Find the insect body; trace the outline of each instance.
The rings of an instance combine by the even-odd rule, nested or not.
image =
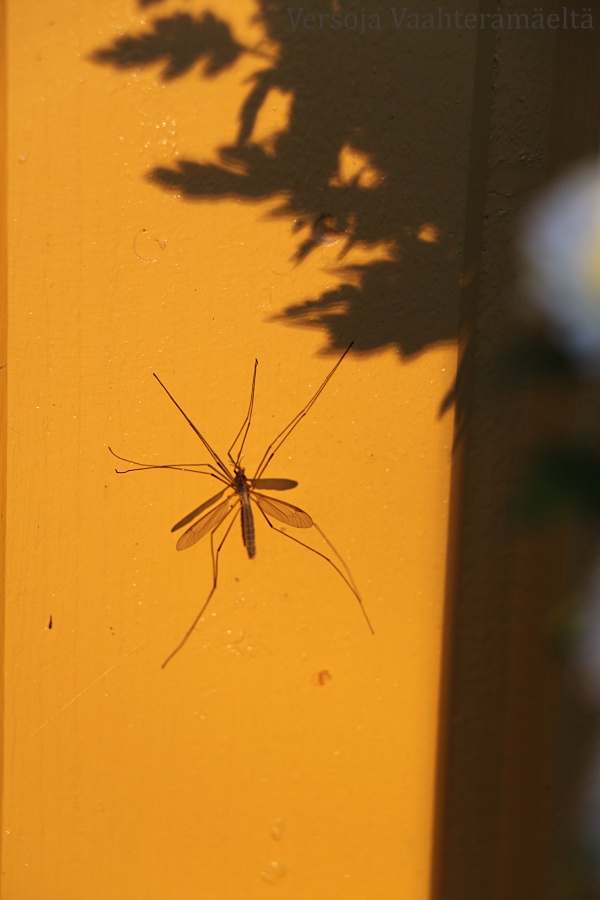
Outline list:
[[[264,490],[275,491],[288,490],[298,485],[296,481],[280,478],[263,478],[264,474],[277,452],[316,401],[350,349],[352,343],[342,355],[309,402],[276,437],[268,446],[252,479],[247,477],[241,463],[244,446],[251,423],[254,402],[257,364],[255,360],[249,406],[243,423],[227,453],[231,468],[221,459],[159,378],[154,376],[199,438],[212,459],[212,463],[193,463],[157,465],[136,462],[120,456],[109,448],[113,455],[136,468],[116,471],[120,473],[153,469],[170,469],[206,475],[220,481],[224,486],[218,493],[201,504],[173,526],[172,532],[189,526],[178,539],[176,547],[179,551],[189,548],[206,535],[210,534],[213,575],[212,587],[200,611],[181,641],[163,664],[163,668],[185,644],[203,615],[217,587],[219,555],[236,519],[240,514],[243,542],[250,560],[256,556],[256,544],[252,504],[254,503],[271,528],[321,557],[334,568],[358,600],[369,629],[373,630],[348,567],[319,527],[305,511],[285,501],[262,494]],[[272,524],[271,518],[295,528],[309,528],[313,525],[343,565],[345,572],[328,556]],[[232,517],[216,549],[214,540],[217,530],[230,515]],[[239,448],[234,457],[234,450],[239,440]]]
[[[256,548],[254,524],[249,492],[249,485],[243,468],[240,468],[235,471],[235,476],[234,481],[237,494],[240,500],[241,508],[242,536],[243,542],[250,559],[254,558],[256,554]]]

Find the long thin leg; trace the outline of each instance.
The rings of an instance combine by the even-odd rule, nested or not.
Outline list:
[[[206,439],[172,395],[157,375],[154,372],[153,374],[157,381],[186,420],[194,432],[200,439],[203,444],[217,466],[226,477],[230,478],[230,473],[224,463],[210,445]]]
[[[206,610],[216,590],[218,581],[218,569],[219,555],[224,544],[238,516],[240,507],[238,506],[236,513],[229,524],[215,552],[214,547],[214,535],[221,523],[212,531],[210,536],[211,546],[211,552],[213,571],[213,585],[200,611],[185,634],[182,639],[175,648],[164,661],[161,667],[163,670],[166,666],[183,647],[190,637]]]
[[[210,475],[225,483],[230,483],[231,479],[226,480],[218,469],[210,464],[187,464],[150,464],[136,461],[123,457],[118,454],[109,446],[109,451],[115,458],[134,466],[138,468],[123,470],[114,470],[119,474],[125,474],[130,472],[141,471],[152,469],[170,469],[197,474]],[[201,468],[206,468],[212,470],[209,472],[197,471]]]
[[[255,393],[255,386],[258,363],[257,358],[255,360],[249,404],[246,416],[228,451],[228,456],[234,466],[238,465],[241,459],[244,446],[251,423]],[[235,460],[232,455],[232,451],[242,432],[244,432],[239,451]]]
[[[347,566],[343,560],[341,560],[350,575],[350,580],[334,562],[331,558],[290,534],[276,527],[261,510],[262,514],[271,528],[280,534],[311,551],[329,563],[341,577],[357,599],[363,615],[372,634],[374,634],[374,630],[364,606],[362,599],[355,586],[351,575]],[[331,543],[317,525],[316,527],[319,532],[338,556],[337,552]]]
[[[265,471],[276,453],[291,434],[300,422],[307,414],[325,388],[327,384],[355,342],[351,342],[338,361],[329,373],[311,399],[306,405],[276,437],[268,446],[259,464],[255,474],[252,480],[259,479]]]
[[[346,572],[354,590],[358,594],[358,590],[352,574],[346,562],[331,541],[314,520],[313,521],[313,527],[317,530],[321,537],[327,544],[340,561]]]

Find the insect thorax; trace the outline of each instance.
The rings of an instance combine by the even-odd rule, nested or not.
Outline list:
[[[236,465],[234,471],[234,483],[236,492],[241,496],[247,496],[249,489],[248,479],[246,477],[244,468]]]

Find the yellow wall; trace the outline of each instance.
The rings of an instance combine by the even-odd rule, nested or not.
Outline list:
[[[461,44],[459,73],[437,72],[445,57],[388,29],[365,38],[365,80],[373,58],[405,59],[414,82],[391,81],[403,122],[388,157],[370,161],[348,149],[340,154],[338,183],[368,187],[401,168],[407,197],[421,184],[424,198],[384,211],[381,232],[346,249],[344,239],[319,244],[298,263],[293,258],[309,229],[294,230],[300,214],[271,215],[285,198],[232,196],[195,202],[148,180],[149,170],[185,159],[219,162],[216,148],[233,142],[252,73],[273,63],[274,41],[259,45],[272,59],[246,53],[216,77],[206,79],[197,65],[180,78],[165,82],[160,64],[119,69],[91,58],[121,35],[150,30],[155,19],[178,10],[200,15],[204,8],[114,2],[27,0],[8,4],[10,103],[8,518],[5,672],[6,694],[3,836],[4,896],[13,900],[259,898],[274,885],[285,898],[426,898],[429,892],[452,418],[438,412],[456,371],[453,329],[425,338],[419,310],[432,293],[441,298],[436,320],[451,321],[458,295],[462,190],[466,176],[470,36]],[[169,527],[216,489],[210,480],[161,470],[118,477],[107,448],[146,462],[205,461],[203,448],[151,376],[156,372],[222,455],[245,414],[254,358],[259,359],[255,414],[245,459],[250,470],[279,429],[300,410],[351,338],[357,345],[269,471],[300,482],[285,498],[309,511],[352,568],[376,631],[372,638],[349,591],[323,561],[257,524],[258,557],[248,561],[236,527],[224,550],[218,588],[209,612],[184,649],[164,671],[160,664],[182,636],[206,595],[211,579],[208,541],[178,555]],[[340,318],[334,342],[315,316],[295,323],[281,314],[288,308],[360,279],[353,266],[392,258],[399,264],[395,307],[379,307],[374,283],[360,316]],[[245,46],[258,46],[263,34],[248,0],[222,0],[216,8]],[[255,137],[272,153],[274,127],[285,127],[289,91],[264,105]],[[335,97],[340,34],[332,33],[317,78],[307,57],[306,72]],[[414,114],[433,122],[440,114],[456,141],[428,147]],[[459,111],[434,93],[441,73],[463,100]],[[310,164],[298,149],[298,173]],[[327,132],[327,109],[315,130]]]

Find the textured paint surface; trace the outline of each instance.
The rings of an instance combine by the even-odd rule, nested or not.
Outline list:
[[[403,110],[436,122],[448,135],[433,150],[422,141],[423,123],[389,152],[401,154],[407,184],[426,184],[428,194],[385,224],[375,241],[349,246],[324,223],[320,240],[303,259],[293,261],[308,229],[294,214],[272,215],[283,199],[279,187],[267,197],[232,195],[196,202],[148,180],[149,169],[187,159],[219,161],[215,148],[234,142],[251,75],[267,63],[250,52],[210,79],[196,66],[182,78],[164,81],[161,63],[118,70],[91,57],[124,34],[144,32],[169,6],[41,2],[9,5],[11,132],[10,136],[9,447],[6,643],[6,761],[3,821],[4,895],[13,898],[256,898],[274,886],[287,898],[427,898],[429,887],[452,420],[438,411],[454,377],[455,351],[450,328],[437,339],[421,340],[418,312],[406,319],[405,353],[394,353],[393,323],[386,348],[381,308],[343,326],[335,352],[355,337],[357,346],[271,467],[270,475],[297,479],[300,486],[284,498],[310,512],[351,567],[377,633],[371,637],[353,597],[326,563],[257,523],[257,557],[249,562],[235,527],[223,552],[218,590],[205,618],[185,648],[164,671],[159,667],[194,617],[211,584],[209,542],[178,555],[169,527],[216,490],[211,479],[161,470],[118,477],[107,448],[150,463],[205,461],[198,440],[151,376],[155,370],[222,456],[245,415],[254,359],[259,359],[255,414],[244,460],[251,471],[272,438],[303,406],[336,359],[321,318],[284,319],[284,309],[328,292],[395,254],[406,268],[397,288],[397,307],[440,296],[439,319],[451,322],[458,286],[469,101],[469,49],[446,36],[446,53],[457,53],[454,74],[444,73],[457,108],[436,101],[430,50],[387,31],[367,37],[389,54],[402,52],[427,82]],[[236,1],[218,4],[240,43],[274,55],[250,4]],[[266,158],[277,151],[276,131],[286,127],[291,86],[264,105],[255,125]],[[379,182],[377,161],[348,148],[339,154],[337,183],[367,190]],[[315,85],[334,77],[322,62]]]

